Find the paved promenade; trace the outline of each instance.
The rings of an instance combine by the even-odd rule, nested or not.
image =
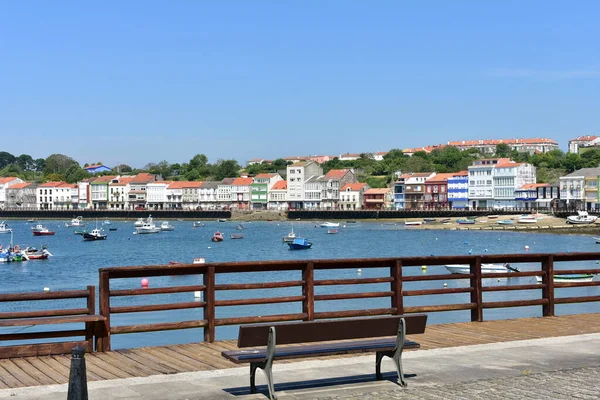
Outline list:
[[[389,380],[374,381],[374,355],[335,359],[307,361],[275,365],[274,376],[279,399],[317,399],[326,400],[349,399],[530,399],[598,399],[600,391],[600,333],[589,334],[406,352],[402,358],[409,387],[404,389],[394,384],[393,366],[388,360],[384,361],[383,370]],[[257,375],[257,383],[262,393],[251,395],[248,389],[248,367],[219,370],[89,382],[89,400],[125,400],[266,399],[263,375]],[[0,399],[66,400],[67,385],[54,385],[0,390]]]

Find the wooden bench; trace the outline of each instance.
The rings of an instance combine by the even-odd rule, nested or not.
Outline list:
[[[266,348],[246,350],[223,351],[222,356],[237,364],[250,363],[250,385],[251,393],[256,393],[255,376],[257,368],[262,369],[266,377],[270,399],[276,399],[272,374],[272,367],[274,359],[288,359],[370,352],[376,352],[376,379],[382,379],[381,368],[381,361],[384,356],[390,357],[395,362],[399,385],[406,386],[402,369],[401,357],[403,349],[420,348],[418,343],[406,340],[406,335],[425,333],[427,315],[415,314],[410,315],[318,321],[240,326],[239,330],[238,343],[239,348],[266,346]],[[276,348],[276,345],[300,344],[301,345]],[[327,342],[316,344],[303,344],[316,342]]]
[[[98,339],[104,337],[106,317],[95,314],[95,286],[88,286],[86,290],[75,290],[55,292],[45,292],[5,294],[0,294],[0,302],[48,301],[62,299],[85,299],[87,307],[77,308],[48,309],[28,311],[0,312],[0,328],[71,324],[78,323],[84,324],[84,329],[56,330],[48,330],[32,332],[0,333],[0,342],[11,341],[23,341],[30,342],[34,340],[74,337],[81,337],[85,340],[56,342],[57,341],[31,343],[8,346],[0,346],[0,358],[22,357],[43,355],[68,354],[75,346],[82,346],[90,353],[94,348],[94,338]]]

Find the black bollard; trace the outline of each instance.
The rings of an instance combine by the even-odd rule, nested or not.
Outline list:
[[[72,350],[71,357],[70,373],[69,380],[67,400],[88,400],[87,381],[86,374],[85,357],[84,359],[85,350],[82,346],[77,346]]]

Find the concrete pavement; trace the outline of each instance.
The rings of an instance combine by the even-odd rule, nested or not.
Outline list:
[[[389,380],[374,381],[374,354],[349,358],[305,361],[274,366],[274,380],[279,399],[316,399],[327,400],[350,399],[517,399],[600,399],[600,333],[581,335],[407,352],[403,356],[404,373],[408,375],[408,388],[404,389],[396,385],[393,364],[385,359],[382,369]],[[264,377],[259,373],[256,378],[261,393],[249,395],[249,367],[240,368],[93,382],[88,383],[90,400],[132,400],[265,399],[266,388]],[[55,400],[67,398],[67,384],[0,390],[0,399]]]

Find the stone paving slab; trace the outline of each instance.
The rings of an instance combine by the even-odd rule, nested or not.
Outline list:
[[[509,399],[600,399],[600,333],[592,334],[508,342],[407,352],[403,356],[404,371],[407,376],[408,389],[397,386],[393,364],[385,359],[382,368],[386,380],[378,381],[374,379],[374,354],[348,358],[306,361],[274,365],[275,386],[280,400],[397,399],[465,399],[484,400]],[[266,391],[265,380],[261,373],[257,373],[258,394],[249,394],[249,367],[92,382],[88,384],[90,400],[196,400],[200,399],[231,400],[264,400]],[[67,396],[67,384],[0,390],[0,399],[31,400],[64,400]]]

